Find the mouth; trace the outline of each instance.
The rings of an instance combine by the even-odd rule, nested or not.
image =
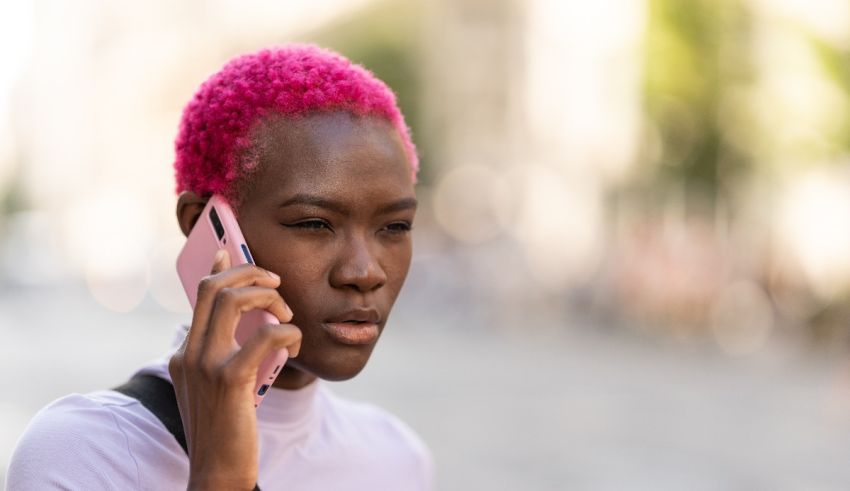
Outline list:
[[[335,341],[348,345],[366,345],[374,343],[377,339],[380,333],[379,328],[381,317],[376,309],[355,309],[330,318],[322,325],[325,330]]]

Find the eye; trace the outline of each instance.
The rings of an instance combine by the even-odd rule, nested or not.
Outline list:
[[[392,234],[397,235],[401,235],[411,231],[413,226],[410,223],[401,221],[402,222],[394,222],[389,224],[385,226],[384,230]]]
[[[331,226],[327,221],[320,219],[310,219],[288,224],[282,224],[286,227],[311,231],[318,231],[324,229],[332,230]]]

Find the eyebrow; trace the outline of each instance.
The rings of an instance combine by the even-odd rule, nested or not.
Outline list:
[[[416,209],[418,205],[418,201],[412,197],[407,197],[393,202],[386,205],[382,207],[378,210],[379,214],[384,214],[412,209]]]
[[[296,205],[309,205],[327,209],[342,214],[346,214],[349,208],[344,204],[338,201],[327,199],[319,196],[302,193],[299,193],[281,204],[280,208]],[[378,210],[378,214],[384,214],[401,211],[409,209],[416,209],[418,205],[418,201],[412,197],[406,197],[387,204],[383,206]]]

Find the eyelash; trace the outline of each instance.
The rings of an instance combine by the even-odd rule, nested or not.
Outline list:
[[[399,234],[399,235],[407,233],[412,230],[412,224],[405,222],[394,222],[383,228],[393,234]]]
[[[316,219],[312,219],[290,224],[283,225],[290,228],[296,228],[308,230],[319,230],[325,228],[332,230],[329,223],[323,220]]]
[[[287,227],[312,231],[318,231],[324,228],[333,231],[333,230],[329,223],[324,220],[314,219],[283,225]],[[393,222],[382,229],[392,234],[404,234],[410,232],[412,229],[412,224],[405,222]]]

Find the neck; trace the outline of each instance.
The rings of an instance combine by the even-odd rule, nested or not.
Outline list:
[[[316,380],[316,376],[285,364],[280,373],[273,384],[274,388],[289,390],[298,390],[308,385]]]

